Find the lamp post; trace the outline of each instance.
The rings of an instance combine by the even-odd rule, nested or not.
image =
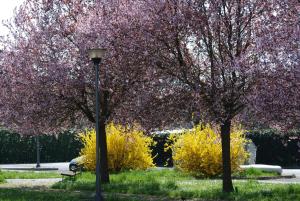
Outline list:
[[[101,190],[101,186],[100,167],[100,158],[99,139],[99,93],[98,89],[99,81],[99,65],[104,55],[106,50],[104,49],[91,49],[88,51],[89,57],[92,61],[93,61],[96,73],[95,83],[96,103],[96,120],[95,118],[96,124],[96,195],[95,200],[98,201],[104,201],[104,198],[102,197]]]
[[[41,167],[40,164],[40,147],[39,136],[36,136],[36,147],[37,151],[36,149],[37,153],[36,151],[37,159],[37,161],[36,168],[40,168]]]

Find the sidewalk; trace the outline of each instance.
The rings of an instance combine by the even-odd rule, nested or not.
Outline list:
[[[40,168],[36,168],[36,164],[0,164],[0,169],[7,170],[21,170],[38,171],[66,171],[68,170],[69,162],[61,162],[59,163],[43,163],[39,164],[42,166]]]
[[[264,180],[259,180],[259,182],[266,183],[283,184],[300,184],[300,169],[283,169],[282,174],[283,176],[288,175],[295,175],[296,177],[297,178],[285,179],[280,179]]]
[[[48,178],[46,179],[6,179],[6,183],[0,185],[0,188],[35,188],[50,187],[54,184],[60,181],[62,181],[62,178]]]

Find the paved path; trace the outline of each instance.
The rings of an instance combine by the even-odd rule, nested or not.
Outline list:
[[[300,178],[293,178],[289,179],[279,179],[263,180],[257,180],[262,183],[267,183],[282,184],[300,184]]]
[[[0,188],[15,188],[19,187],[40,188],[49,187],[58,182],[62,180],[62,178],[46,178],[44,179],[6,179],[7,183],[2,184],[1,183]],[[60,163],[41,163],[41,167],[44,168],[56,168],[59,169],[55,171],[61,172],[70,170],[69,169],[69,162],[62,162]],[[0,163],[0,169],[3,168],[33,168],[37,165],[35,164],[7,164],[1,165]]]
[[[300,184],[300,169],[283,169],[282,174],[283,176],[290,175],[295,175],[296,177],[297,178],[285,179],[279,179],[265,180],[261,180],[258,182],[266,183],[270,183],[287,184]]]
[[[300,169],[283,169],[282,175],[290,175],[294,174],[297,178],[300,178]]]
[[[64,171],[68,171],[69,162],[61,162],[59,163],[41,163],[41,168],[58,168],[59,173],[60,172]],[[3,168],[29,168],[27,169],[31,168],[35,168],[36,164],[0,164],[0,169]]]
[[[49,187],[58,182],[62,180],[62,178],[50,178],[46,179],[6,179],[7,183],[2,184],[1,183],[0,188],[32,188],[32,187],[36,188],[45,187]]]

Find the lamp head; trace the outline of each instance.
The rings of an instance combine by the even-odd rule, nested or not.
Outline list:
[[[101,59],[104,57],[106,50],[107,49],[100,48],[96,48],[94,49],[90,49],[89,48],[88,53],[90,60],[91,60],[95,62],[100,63]]]

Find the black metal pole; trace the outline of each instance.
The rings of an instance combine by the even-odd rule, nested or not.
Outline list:
[[[95,200],[98,201],[104,201],[104,198],[102,197],[101,190],[101,185],[100,166],[100,158],[99,139],[99,93],[98,89],[99,81],[99,65],[101,61],[101,59],[93,59],[94,64],[96,73],[95,85],[96,101],[96,195]]]
[[[40,168],[40,148],[39,137],[37,134],[36,139],[36,150],[37,148],[36,152],[37,160],[36,168]]]

